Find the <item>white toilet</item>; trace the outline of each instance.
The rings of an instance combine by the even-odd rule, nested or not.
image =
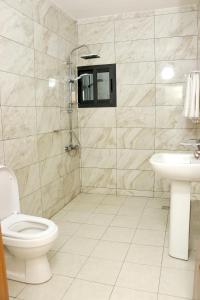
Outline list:
[[[7,270],[7,278],[27,283],[37,284],[48,281],[52,275],[47,257],[47,253],[51,248],[58,234],[58,228],[53,222],[48,219],[26,215],[20,213],[20,208],[18,186],[17,180],[15,175],[11,170],[4,166],[0,166],[0,217],[3,240],[4,246],[5,246]]]

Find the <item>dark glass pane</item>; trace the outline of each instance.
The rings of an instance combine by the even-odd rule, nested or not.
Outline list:
[[[83,101],[94,100],[93,83],[93,74],[89,74],[91,75],[85,76],[81,79],[82,81],[82,99]]]
[[[106,100],[110,99],[110,80],[109,72],[98,72],[97,75],[97,96],[98,100]]]

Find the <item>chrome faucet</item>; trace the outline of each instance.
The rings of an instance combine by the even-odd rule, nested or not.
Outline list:
[[[181,143],[181,145],[186,146],[191,146],[195,148],[194,153],[193,151],[195,159],[199,160],[200,158],[200,139],[189,139],[191,140]]]
[[[197,145],[196,143],[197,148],[194,152],[194,156],[196,159],[200,159],[200,141],[199,139]]]

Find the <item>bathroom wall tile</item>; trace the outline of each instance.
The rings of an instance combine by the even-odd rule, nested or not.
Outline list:
[[[69,153],[64,153],[63,156],[63,165],[64,173],[65,175],[71,173],[73,171],[78,169],[80,165],[80,154],[77,150],[76,155],[73,156],[75,157],[71,157]]]
[[[184,101],[185,94],[185,90],[184,88],[185,84],[183,83],[179,83],[175,84],[157,84],[156,87],[156,105],[160,106],[161,105],[173,105],[177,106],[179,105],[183,105]]]
[[[176,14],[172,14],[157,16],[155,18],[155,33],[156,37],[166,37],[179,36],[196,35],[197,33],[197,13],[195,12],[185,12],[187,13]]]
[[[152,39],[148,39],[146,40],[140,40],[123,42],[119,42],[115,43],[116,55],[116,62],[119,63],[137,62],[148,61],[154,61],[154,40]]]
[[[23,75],[32,76],[34,75],[34,54],[32,49],[23,46],[19,44],[7,39],[3,37],[0,37],[0,70],[4,71],[11,72]]]
[[[3,135],[4,139],[17,138],[28,136],[36,134],[36,112],[35,108],[29,107],[2,107],[2,117]]]
[[[195,125],[189,120],[183,117],[183,107],[181,106],[157,106],[156,109],[156,127],[159,128],[194,128]]]
[[[142,127],[147,128],[154,128],[155,124],[155,109],[152,107],[146,107],[140,108],[142,107],[139,107],[135,108],[123,108],[117,109],[117,126],[120,127],[131,127],[140,128]]]
[[[117,99],[118,107],[122,107],[143,106],[150,106],[155,104],[155,95],[156,97],[155,89],[155,85],[153,84],[149,84],[129,85],[126,84],[122,85],[118,85],[117,90]]]
[[[154,189],[155,192],[169,192],[170,190],[170,182],[169,180],[165,178],[161,178],[158,174],[155,174],[155,178]]]
[[[50,107],[42,108],[38,107],[37,110],[37,129],[38,133],[42,133],[49,132],[60,129],[60,109],[58,108],[54,108]]]
[[[65,197],[64,199],[66,205],[72,199],[80,193],[80,185],[81,187],[80,178],[80,169],[77,169],[72,172],[64,177],[63,179],[64,185],[64,189]]]
[[[44,54],[37,51],[35,51],[35,75],[37,78],[44,79],[56,79],[58,74],[57,64],[57,60],[54,58],[50,56]]]
[[[116,126],[115,113],[115,108],[86,108],[82,109],[79,109],[79,121],[80,127],[114,127]]]
[[[59,93],[59,85],[57,81],[55,81],[55,86],[51,87],[51,79],[49,80],[44,80],[36,79],[35,84],[36,102],[36,106],[59,106],[61,101],[60,102]]]
[[[35,21],[36,21],[42,25],[46,26],[46,27],[55,32],[58,32],[58,9],[51,1],[47,0],[35,0],[34,3],[34,17]]]
[[[114,149],[93,149],[86,148],[82,149],[82,167],[95,168],[93,167],[100,168],[111,168],[111,169],[116,167],[116,150]]]
[[[152,171],[148,171],[130,170],[117,170],[117,187],[120,189],[129,189],[147,191],[152,191],[153,189],[154,180],[154,176]]]
[[[168,61],[157,62],[156,65],[156,82],[159,83],[183,83],[186,81],[186,77],[191,71],[196,69],[197,62],[194,60],[179,60],[177,61]],[[168,69],[170,69],[170,73],[172,73],[172,74],[168,80]]]
[[[4,0],[4,2],[8,4],[10,6],[14,8],[20,12],[32,18],[33,14],[33,4],[32,0],[22,0],[24,1],[18,0],[14,0],[16,1],[10,0]]]
[[[187,37],[182,37],[164,38],[156,39],[155,42],[155,54],[156,60],[168,60],[189,59],[196,59],[197,57],[197,37],[195,36],[185,36]]]
[[[59,156],[52,157],[40,162],[40,166],[41,184],[42,186],[46,185],[52,182],[56,179],[57,179],[63,175],[64,175],[62,161],[63,163],[62,156],[63,155],[57,155]]]
[[[77,25],[75,20],[74,20],[70,17],[66,15],[63,11],[59,10],[58,20],[59,28],[59,35],[63,37],[65,40],[75,43],[73,42],[77,43]]]
[[[70,53],[72,49],[76,47],[76,44],[71,41],[67,41],[63,38],[59,36],[58,37],[58,50],[57,57],[58,59],[63,61],[66,62],[69,60]]]
[[[120,20],[115,22],[115,37],[116,41],[124,41],[131,40],[146,39],[153,38],[154,36],[154,20],[153,15],[152,17],[138,18],[124,20]]]
[[[56,180],[51,183],[46,185],[41,189],[42,197],[42,201],[43,211],[45,212],[52,208],[53,207],[59,203],[57,202],[61,202],[61,206],[64,206],[64,202],[63,198],[64,198],[63,179],[61,178],[57,180]]]
[[[0,1],[0,35],[20,43],[28,47],[32,47],[33,45],[33,21],[28,18],[6,4],[2,1]]]
[[[82,184],[83,186],[96,187],[115,188],[116,184],[116,171],[113,169],[107,169],[87,168],[82,168]]]
[[[20,201],[22,213],[37,216],[43,216],[42,205],[41,193],[39,189],[38,191],[32,193],[20,199]]]
[[[1,141],[0,142],[0,163],[3,164],[4,164],[4,152],[3,143],[5,142]]]
[[[38,152],[39,160],[43,160],[50,157],[60,154],[61,154],[62,150],[62,137],[61,132],[53,132],[49,133],[38,135],[37,141],[38,145]]]
[[[81,128],[80,132],[81,136],[81,141],[82,147],[95,148],[115,148],[116,146],[116,129],[114,128]]]
[[[34,163],[38,160],[37,149],[36,138],[34,137],[27,137],[25,138],[18,139],[6,140],[4,142],[5,162],[5,164],[8,166],[13,169],[18,169]]]
[[[118,149],[117,152],[117,166],[118,170],[123,169],[127,170],[132,169],[147,170],[151,170],[151,167],[149,163],[149,160],[153,153],[153,151],[151,150],[141,150],[123,149]]]
[[[155,148],[159,150],[183,150],[181,151],[187,150],[191,151],[191,147],[182,146],[179,144],[190,139],[197,139],[200,134],[200,131],[197,129],[170,129],[166,128],[168,129],[156,129],[155,140]]]
[[[33,164],[17,170],[15,172],[18,182],[19,188],[20,198],[23,197],[24,197],[34,192],[40,188],[40,182],[39,165],[37,164]]]
[[[58,57],[58,36],[53,32],[44,27],[39,24],[35,23],[34,26],[34,48],[38,51],[42,52],[46,54],[54,57]]]
[[[197,6],[194,2],[194,4],[189,4],[173,7],[164,8],[158,9],[155,10],[155,15],[163,15],[167,14],[166,15],[170,14],[174,13],[172,14],[187,12],[195,11],[197,10]]]
[[[117,64],[117,80],[118,84],[137,84],[154,83],[155,81],[155,64],[152,62],[142,62],[138,63],[131,63]]]
[[[98,44],[92,44],[88,45],[89,49],[90,52],[93,53],[97,54],[101,57],[100,58],[94,59],[88,61],[80,58],[80,57],[88,52],[87,49],[83,48],[78,51],[78,57],[79,57],[78,61],[78,65],[80,66],[87,65],[106,64],[111,64],[115,63],[116,59],[115,58],[115,50],[114,43],[102,43]]]
[[[114,23],[112,22],[97,22],[99,23],[87,24],[82,25],[84,24],[79,25],[78,30],[79,43],[82,44],[91,44],[104,43],[113,42],[114,40]]]
[[[120,148],[144,149],[154,149],[154,128],[117,128],[117,147]]]
[[[10,106],[35,106],[34,87],[34,79],[27,77],[18,76],[16,75],[4,72],[0,72],[0,86],[1,84],[0,95],[1,105]]]

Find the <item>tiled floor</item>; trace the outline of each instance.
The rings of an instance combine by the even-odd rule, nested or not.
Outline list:
[[[191,253],[189,262],[173,259],[168,256],[167,227],[168,211],[161,209],[162,205],[167,205],[166,201],[156,199],[129,197],[120,197],[100,195],[81,194],[68,205],[53,218],[59,227],[60,235],[52,250],[49,254],[52,270],[54,275],[50,281],[41,285],[27,285],[15,282],[10,282],[10,296],[22,300],[95,300],[175,300],[192,299],[194,267],[194,253]]]

